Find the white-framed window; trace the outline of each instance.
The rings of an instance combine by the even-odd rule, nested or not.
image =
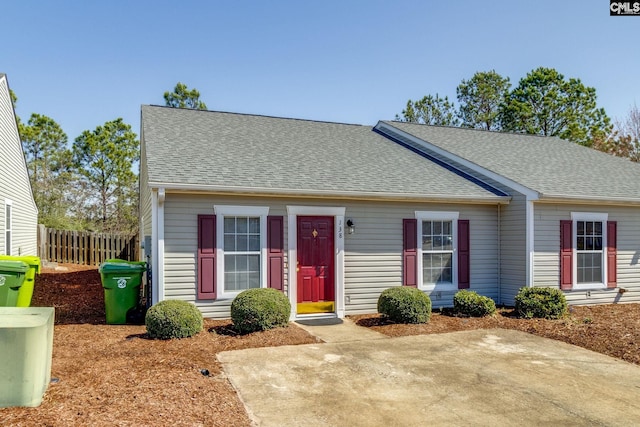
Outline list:
[[[12,230],[12,222],[13,217],[12,210],[12,201],[5,198],[5,255],[12,255],[12,239],[13,235]]]
[[[266,287],[267,256],[266,249],[266,240],[268,207],[231,206],[223,205],[215,205],[214,209],[216,216],[216,230],[217,272],[216,282],[219,290],[218,298],[232,298],[240,292],[252,288]]]
[[[416,211],[418,239],[418,287],[422,289],[457,289],[457,236],[458,232],[457,228],[458,212]]]
[[[573,265],[574,289],[595,288],[602,288],[606,287],[606,268],[607,226],[608,214],[604,213],[594,213],[572,212],[572,229]]]

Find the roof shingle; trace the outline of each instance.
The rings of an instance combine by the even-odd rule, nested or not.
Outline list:
[[[482,200],[499,200],[496,195],[402,147],[365,126],[251,115],[149,106],[143,106],[141,124],[149,181],[152,185],[208,187],[224,188],[230,191],[250,188],[263,192],[288,192],[318,194],[362,194],[414,198],[456,198]]]
[[[497,174],[516,182],[539,193],[541,197],[553,197],[578,199],[625,200],[640,200],[640,165],[625,159],[606,154],[556,137],[544,137],[531,135],[493,132],[463,128],[441,127],[399,122],[382,121],[386,124]]]

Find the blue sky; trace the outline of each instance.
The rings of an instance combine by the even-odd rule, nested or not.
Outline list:
[[[73,141],[81,132],[122,116],[139,133],[140,104],[164,104],[163,93],[180,81],[199,90],[209,109],[215,110],[374,125],[380,119],[392,119],[409,100],[436,93],[455,99],[455,89],[462,79],[470,79],[476,71],[495,70],[515,83],[538,66],[555,68],[567,77],[576,77],[597,90],[598,102],[612,118],[623,118],[634,103],[640,104],[640,16],[610,17],[608,0],[376,1],[305,1],[230,1],[155,0],[65,1],[6,0],[0,9],[3,42],[0,51],[0,72],[7,73],[10,85],[18,97],[17,113],[26,121],[32,112],[46,114],[58,122]]]

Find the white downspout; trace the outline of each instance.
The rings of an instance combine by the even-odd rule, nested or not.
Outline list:
[[[533,200],[527,197],[526,206],[526,252],[527,250],[526,267],[527,271],[526,284],[529,288],[534,286],[534,224],[534,205]]]
[[[165,287],[164,278],[164,218],[165,188],[158,188],[158,200],[157,237],[158,235],[157,244],[158,251],[157,254],[157,270],[155,278],[158,285],[157,288],[157,295],[158,301],[163,301],[165,298],[164,291]]]
[[[501,283],[502,271],[501,265],[502,267],[501,235],[501,206],[499,203],[497,206],[497,212],[498,216],[497,221],[497,228],[498,262],[497,268],[498,272],[498,294],[497,301],[498,299],[498,304],[502,304],[502,287]]]
[[[155,304],[164,299],[164,208],[165,192],[163,187],[159,189],[152,189],[151,193],[152,201],[151,211],[152,211],[152,263],[152,304]]]

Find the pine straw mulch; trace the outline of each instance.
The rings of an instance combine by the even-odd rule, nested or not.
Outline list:
[[[146,339],[144,326],[128,325],[105,325],[104,296],[97,270],[93,268],[65,265],[68,271],[45,270],[37,277],[32,306],[54,306],[56,318],[52,367],[52,381],[40,406],[36,408],[0,408],[0,426],[64,426],[81,425],[104,426],[249,426],[250,421],[243,406],[216,359],[217,352],[246,348],[314,343],[319,341],[300,328],[294,326],[241,336],[235,333],[230,321],[216,321],[206,318],[204,331],[189,339],[163,341]]]
[[[249,426],[251,421],[216,359],[216,353],[226,350],[319,342],[296,326],[241,336],[235,334],[231,322],[205,319],[205,330],[193,338],[165,341],[146,339],[144,325],[105,325],[103,292],[96,268],[65,265],[67,271],[44,270],[37,279],[32,306],[54,306],[56,310],[52,372],[53,381],[38,408],[0,408],[0,424],[22,426],[115,425],[134,426]],[[465,318],[451,316],[449,311],[434,312],[429,323],[422,325],[406,325],[390,324],[377,315],[350,316],[355,322],[390,336],[440,333],[483,328],[504,328],[515,329],[580,346],[640,365],[640,303],[582,307],[572,307],[570,315],[561,320],[516,319],[511,310],[501,309],[495,316],[487,318]]]

